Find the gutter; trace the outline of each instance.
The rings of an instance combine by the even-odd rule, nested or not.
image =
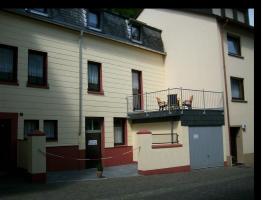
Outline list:
[[[82,62],[83,64],[82,59],[82,46],[83,32],[84,34],[83,30],[80,31],[79,42],[79,135],[81,135],[82,131],[83,116],[82,113],[83,95],[82,91],[83,93],[83,79],[82,74],[83,76],[82,69],[83,69]]]
[[[230,125],[229,108],[228,97],[227,82],[226,67],[225,58],[224,41],[224,27],[228,24],[229,20],[226,20],[224,24],[220,25],[220,32],[221,38],[222,52],[223,68],[224,81],[225,85],[225,98],[226,106],[227,116],[228,126],[229,142],[231,141],[230,138]],[[231,157],[231,148],[229,144],[229,149],[230,155]]]

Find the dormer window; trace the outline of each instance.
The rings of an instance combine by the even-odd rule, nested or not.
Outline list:
[[[101,29],[100,22],[100,13],[95,11],[89,11],[88,13],[87,24],[89,28],[90,26],[90,28],[99,30]]]
[[[31,13],[38,14],[39,15],[48,16],[48,9],[46,8],[30,8],[32,9],[28,9]]]
[[[131,27],[131,39],[133,40],[140,41],[141,39],[141,37],[140,26],[132,24]]]

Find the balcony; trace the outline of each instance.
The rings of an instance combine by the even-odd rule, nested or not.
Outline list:
[[[224,107],[223,94],[222,92],[218,92],[202,90],[197,90],[178,88],[169,88],[169,89],[152,92],[136,95],[128,96],[126,97],[127,103],[127,114],[130,120],[134,123],[153,122],[160,121],[177,120],[181,120],[183,125],[224,125]]]

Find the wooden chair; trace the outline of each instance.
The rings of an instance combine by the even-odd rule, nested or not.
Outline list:
[[[167,103],[164,101],[160,101],[162,100],[158,97],[156,97],[159,108],[159,112],[162,108],[162,111],[166,106],[167,108]]]
[[[191,95],[189,99],[190,100],[185,100],[182,104],[182,106],[187,106],[189,110],[190,109],[192,108],[193,95]]]

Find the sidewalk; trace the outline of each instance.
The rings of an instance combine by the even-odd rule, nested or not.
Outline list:
[[[99,180],[101,180],[111,178],[125,177],[140,176],[137,172],[137,164],[127,164],[129,165],[125,165],[110,167],[104,167],[104,169],[103,174],[104,178],[97,178],[96,172],[96,168],[93,168],[76,171],[69,171],[49,172],[47,174],[47,183],[63,182],[78,181]]]

